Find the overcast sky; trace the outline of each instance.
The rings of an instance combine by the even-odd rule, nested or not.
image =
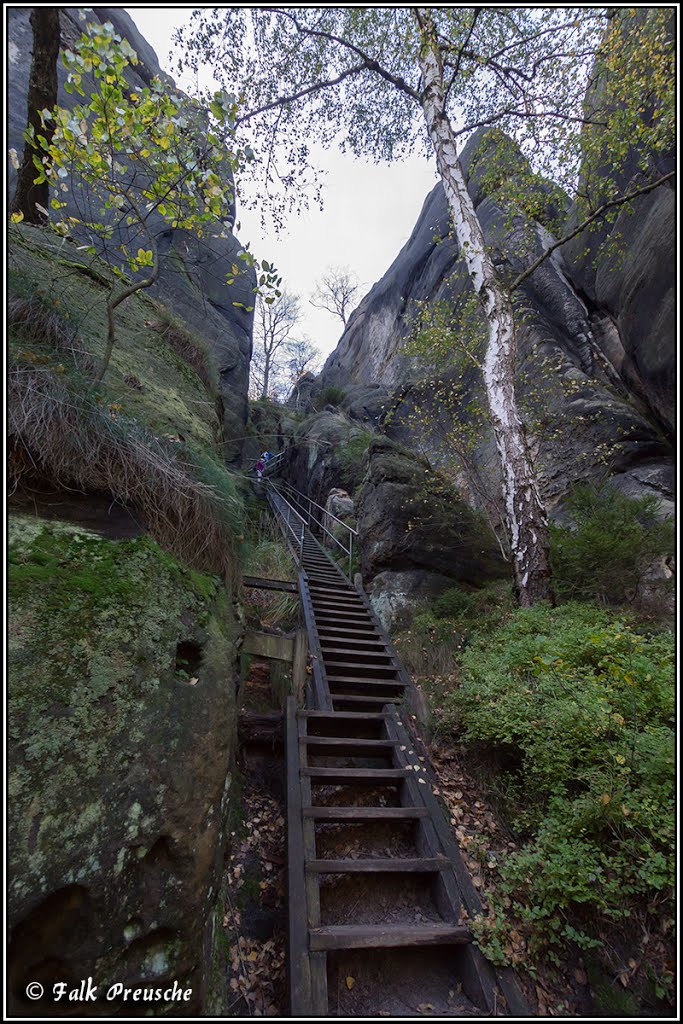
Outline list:
[[[241,242],[251,242],[251,249],[258,257],[274,261],[288,289],[302,296],[306,319],[301,329],[326,355],[335,347],[341,332],[341,322],[309,305],[308,298],[319,275],[330,265],[347,267],[354,271],[364,284],[360,297],[384,274],[410,234],[426,196],[436,181],[435,167],[420,156],[396,163],[377,165],[331,151],[320,154],[326,173],[325,204],[323,212],[313,207],[297,218],[290,216],[285,231],[278,236],[272,231],[263,232],[257,212],[238,209]],[[170,57],[173,29],[188,22],[192,7],[161,8],[127,7],[128,12],[141,33],[155,49],[163,69],[173,74],[173,63]]]

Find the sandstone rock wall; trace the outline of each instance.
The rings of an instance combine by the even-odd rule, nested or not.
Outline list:
[[[160,257],[160,276],[150,292],[177,314],[213,346],[219,371],[224,399],[224,416],[227,439],[226,457],[238,458],[241,445],[230,442],[230,437],[242,438],[247,417],[247,394],[253,314],[232,304],[236,301],[248,306],[253,298],[254,272],[245,268],[230,288],[225,284],[226,274],[241,247],[237,238],[229,232],[223,239],[217,230],[200,241],[185,231],[168,227],[159,217],[156,222],[150,221],[152,231],[156,233]],[[8,55],[8,95],[12,98],[8,109],[7,144],[21,154],[24,144],[22,136],[27,120],[26,100],[33,34],[29,23],[30,7],[8,9],[7,31]],[[98,7],[89,13],[88,17],[110,22],[138,53],[141,62],[127,71],[132,88],[149,84],[155,75],[170,81],[161,70],[154,50],[139,33],[129,15],[121,8]],[[60,16],[63,45],[80,36],[83,27],[76,8],[60,8]],[[70,95],[63,89],[67,71],[59,62],[59,103],[69,108],[82,99],[76,94]],[[67,214],[77,216],[80,212],[73,192],[67,195]],[[10,195],[13,191],[15,172],[10,168],[8,183]],[[86,96],[91,80],[84,75]],[[234,222],[234,211],[229,225]]]
[[[570,248],[549,258],[521,287],[524,318],[518,334],[519,357],[518,386],[546,502],[553,509],[574,481],[612,476],[616,485],[629,494],[655,493],[667,505],[672,496],[671,410],[673,401],[674,341],[671,191],[665,187],[644,198],[624,227],[625,251],[619,265],[603,263],[589,273],[587,261],[575,262]],[[320,387],[379,383],[393,389],[397,404],[386,431],[403,443],[427,452],[433,462],[450,470],[472,503],[483,509],[501,491],[496,451],[484,424],[479,427],[479,440],[464,471],[448,438],[459,418],[436,397],[422,395],[419,381],[429,372],[404,352],[418,302],[444,300],[454,304],[471,289],[454,238],[450,235],[446,202],[441,184],[437,184],[427,199],[411,237],[385,275],[363,299],[321,373]],[[494,194],[488,196],[474,159],[487,138],[481,130],[470,140],[461,157],[466,171],[475,166],[469,186],[488,243],[495,249],[495,259],[517,274],[553,239],[545,225],[518,217],[510,225]],[[459,414],[466,423],[470,401],[484,403],[480,380],[472,373]],[[547,224],[558,218],[549,192]],[[421,427],[417,428],[415,412],[419,406]],[[447,367],[440,374],[448,381]]]

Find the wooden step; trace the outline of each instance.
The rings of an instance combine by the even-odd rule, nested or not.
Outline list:
[[[300,742],[312,746],[330,747],[331,748],[343,746],[352,746],[360,748],[375,749],[392,749],[397,745],[395,741],[387,739],[370,739],[350,737],[334,737],[324,736],[306,735],[300,737]]]
[[[326,648],[335,643],[343,644],[345,649],[353,650],[357,647],[363,647],[367,646],[376,647],[380,647],[386,650],[386,646],[383,640],[377,638],[376,635],[367,639],[363,639],[355,637],[339,636],[327,636],[319,631],[319,638],[322,646]]]
[[[342,785],[352,782],[359,784],[370,784],[401,781],[409,777],[412,773],[410,769],[402,768],[382,768],[378,769],[366,768],[346,768],[309,767],[301,769],[301,775],[319,783]]]
[[[348,624],[349,626],[362,625],[367,625],[367,628],[376,628],[373,621],[366,611],[336,613],[329,611],[320,611],[319,609],[315,611],[316,624],[325,625],[334,623],[342,626]]]
[[[420,925],[333,925],[311,929],[309,933],[311,951],[323,951],[341,949],[349,949],[412,946],[463,944],[471,942],[472,935],[466,926],[443,923],[427,923]]]
[[[318,720],[323,719],[331,720],[346,719],[352,720],[359,719],[383,719],[387,716],[379,712],[375,713],[355,712],[334,712],[318,710],[303,710],[298,712],[298,717],[301,718]]]
[[[319,859],[308,861],[305,866],[306,872],[323,874],[368,873],[437,873],[450,868],[450,860],[443,856],[429,858],[363,858],[353,859],[349,858],[336,860]]]
[[[325,736],[312,735],[300,737],[300,742],[307,752],[308,757],[323,758],[342,758],[380,759],[381,763],[392,767],[392,752],[394,748],[394,742],[385,739],[381,740],[373,738],[363,738],[339,739],[335,736]]]
[[[318,634],[321,639],[323,636],[332,638],[336,635],[351,639],[367,637],[373,639],[377,639],[379,635],[375,627],[369,624],[365,629],[358,629],[354,628],[328,624],[318,624]]]
[[[340,807],[320,806],[311,806],[303,809],[304,817],[322,821],[355,821],[394,820],[411,820],[429,817],[429,810],[423,806],[391,807],[369,806],[344,806]]]
[[[361,677],[334,675],[328,674],[327,679],[328,685],[333,683],[336,685],[359,685],[382,688],[391,687],[398,687],[405,688],[405,684],[400,678],[392,679],[377,679],[373,677]]]
[[[331,697],[333,705],[347,703],[358,705],[362,703],[377,707],[386,704],[401,704],[403,699],[402,696],[391,696],[387,695],[381,696],[331,693]]]

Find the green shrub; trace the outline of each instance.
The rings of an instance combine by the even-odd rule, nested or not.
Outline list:
[[[636,595],[644,570],[654,558],[674,550],[673,523],[658,521],[658,502],[656,498],[629,499],[606,486],[578,485],[568,496],[566,508],[572,522],[571,527],[551,525],[551,555],[557,596],[566,599],[596,600],[616,604],[632,600]]]
[[[375,435],[370,431],[360,431],[351,435],[346,442],[335,450],[336,462],[336,474],[335,481],[336,485],[346,490],[352,495],[361,482],[365,474],[365,463],[364,458],[371,441]]]
[[[461,616],[468,616],[474,609],[476,602],[473,595],[455,587],[447,590],[434,601],[433,608],[434,614],[439,618],[458,618]]]
[[[673,634],[643,635],[619,618],[594,606],[570,603],[557,608],[520,609],[495,632],[473,642],[462,656],[460,688],[446,696],[443,718],[490,759],[502,764],[501,789],[505,789],[514,826],[520,831],[524,843],[502,866],[503,892],[514,899],[514,912],[525,924],[531,949],[550,950],[571,940],[586,947],[596,943],[602,923],[622,920],[637,912],[663,914],[670,912],[674,877],[674,737]]]
[[[315,395],[314,402],[314,407],[316,411],[321,411],[326,405],[339,406],[345,395],[344,388],[337,386],[331,385],[322,389]]]

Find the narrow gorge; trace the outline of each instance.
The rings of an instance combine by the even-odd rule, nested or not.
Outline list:
[[[53,186],[49,225],[36,227],[13,215],[7,224],[8,565],[8,816],[8,1017],[285,1016],[307,1011],[321,1016],[672,1016],[675,999],[673,929],[676,328],[676,150],[653,153],[647,172],[660,183],[534,262],[582,219],[577,201],[534,170],[518,145],[496,127],[471,131],[459,159],[495,271],[508,283],[531,270],[514,291],[517,351],[514,372],[522,426],[549,521],[554,601],[518,608],[498,451],[490,423],[482,370],[486,337],[441,181],[433,187],[402,250],[354,309],[320,373],[300,373],[285,401],[249,397],[255,307],[276,271],[242,246],[231,171],[219,183],[230,205],[222,219],[168,222],[160,196],[146,224],[159,268],[155,281],[117,306],[116,342],[102,381],[95,380],[106,349],[109,297],[144,268],[147,244],[133,218],[117,219],[116,202],[94,214],[95,192],[73,171],[63,193]],[[124,8],[59,9],[61,49],[76,48],[86,23],[127,42],[139,59],[125,66],[123,96],[176,92],[174,83]],[[31,8],[8,9],[8,147],[22,153],[33,44]],[[625,194],[643,185],[643,152],[628,145],[614,184]],[[58,104],[70,112],[82,101],[60,61]],[[81,69],[86,97],[100,89],[96,62]],[[435,911],[411,893],[428,871]],[[516,207],[509,194],[532,180],[534,200]],[[369,873],[347,899],[342,872]],[[96,251],[88,224],[102,216],[104,245]],[[368,916],[374,899],[391,908],[376,928]],[[391,887],[397,858],[417,874]],[[137,172],[112,162],[111,176],[134,181]],[[300,874],[303,921],[292,911]],[[129,1003],[125,989],[160,993]],[[325,901],[342,916],[328,923]]]

